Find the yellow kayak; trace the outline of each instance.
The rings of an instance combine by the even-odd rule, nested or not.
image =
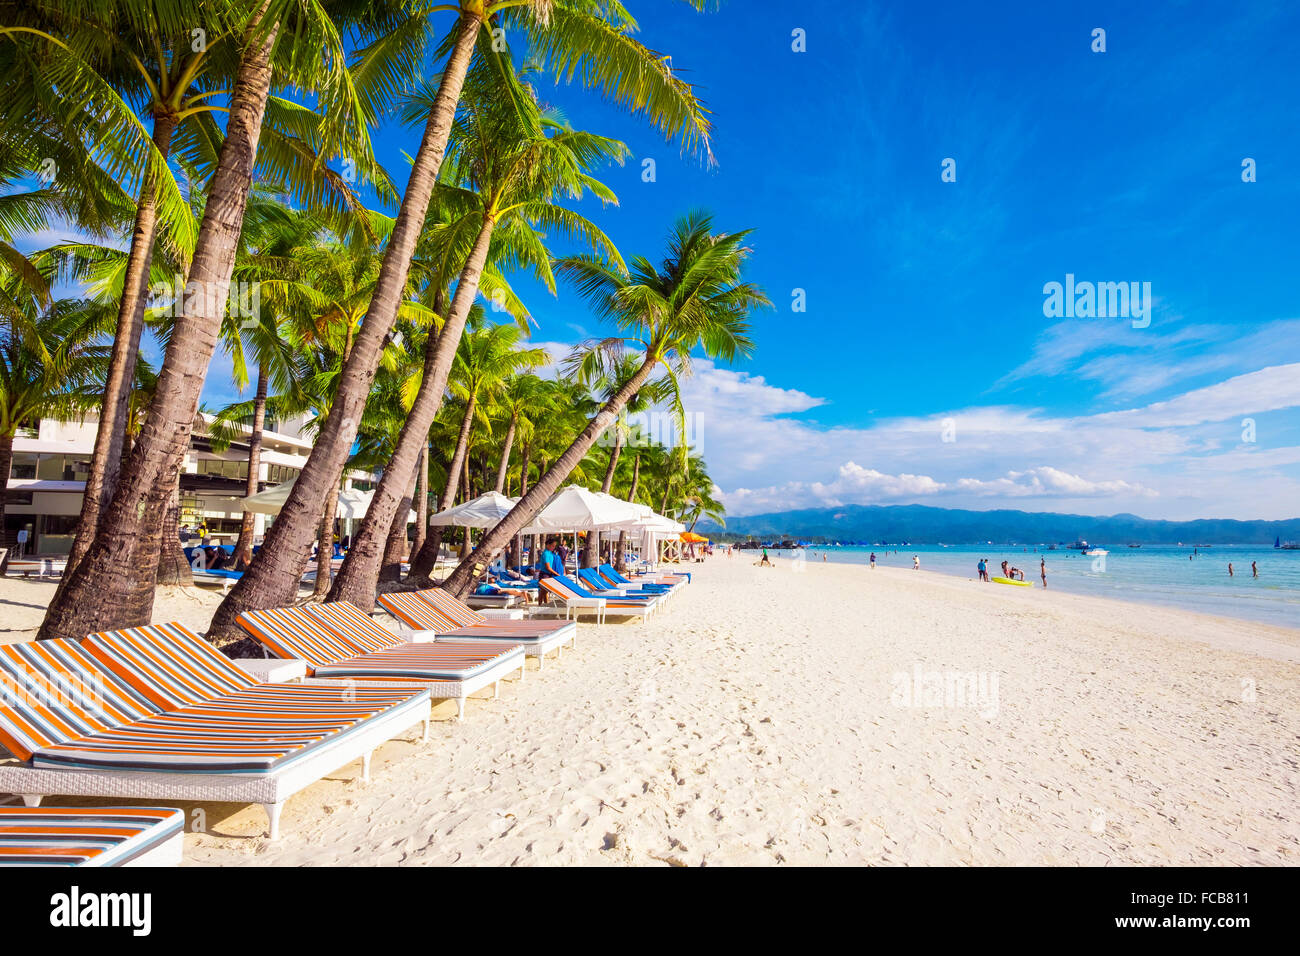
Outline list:
[[[990,579],[994,582],[1002,584],[1028,587],[1032,587],[1033,585],[1031,581],[1024,581],[997,576],[995,576]]]

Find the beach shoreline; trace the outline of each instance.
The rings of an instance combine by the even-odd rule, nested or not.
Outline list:
[[[430,742],[399,738],[376,751],[370,785],[360,783],[355,765],[329,775],[288,801],[279,842],[267,841],[260,807],[181,804],[204,831],[186,834],[188,865],[511,864],[1293,864],[1300,860],[1300,814],[1296,809],[1295,727],[1300,726],[1300,631],[1050,591],[993,587],[940,574],[829,563],[759,568],[739,553],[691,566],[696,581],[649,623],[582,624],[577,648],[502,685],[500,699],[473,699],[463,723],[453,722],[454,704],[439,705]],[[167,594],[158,611],[188,610],[192,624],[209,599]]]

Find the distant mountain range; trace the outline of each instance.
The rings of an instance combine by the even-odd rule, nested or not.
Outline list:
[[[851,505],[834,508],[821,508],[728,518],[725,530],[712,522],[701,521],[695,531],[704,534],[741,535],[768,540],[779,538],[847,543],[908,542],[919,544],[963,544],[990,541],[997,543],[1071,543],[1080,537],[1094,544],[1272,544],[1279,536],[1284,542],[1300,540],[1300,518],[1272,521],[1246,521],[1227,519],[1205,519],[1189,521],[1150,520],[1127,513],[1103,517],[1008,510],[980,511],[954,510],[918,505],[886,506]]]

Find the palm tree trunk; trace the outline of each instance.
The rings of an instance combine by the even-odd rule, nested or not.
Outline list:
[[[426,349],[425,371],[418,392],[401,430],[394,453],[387,464],[331,595],[333,600],[347,600],[367,610],[372,610],[379,569],[382,541],[402,492],[408,487],[419,453],[442,403],[452,363],[467,319],[477,293],[482,271],[486,263],[495,222],[485,216],[474,245],[460,273],[455,293],[442,328]],[[468,431],[462,426],[462,443],[468,447]],[[472,395],[468,412],[471,419],[474,402]]]
[[[97,431],[76,534],[59,591],[91,546],[98,529],[100,516],[113,495],[124,457],[124,439],[148,295],[150,271],[157,227],[157,191],[154,176],[146,174],[142,183],[124,278],[123,291]],[[154,116],[152,141],[164,160],[169,156],[171,140],[177,124],[174,114],[160,113]]]
[[[514,412],[511,417],[504,443],[494,489],[499,494],[504,494],[505,482],[515,436],[518,417],[518,413]]]
[[[226,134],[211,183],[190,269],[188,289],[202,290],[203,296],[187,297],[186,307],[173,328],[145,424],[108,507],[103,512],[92,544],[50,607],[37,637],[78,639],[106,628],[146,624],[151,618],[162,523],[181,462],[187,450],[205,376],[218,339],[244,215],[271,78],[270,55],[279,26],[262,29],[257,18],[249,28],[230,102]]]
[[[170,500],[164,516],[161,532],[161,551],[156,578],[156,585],[183,586],[193,586],[192,570],[185,557],[179,538],[179,513],[180,507],[179,470]]]
[[[462,485],[463,489],[463,500],[467,502],[473,497],[470,479],[469,464],[469,456],[466,455],[463,465]],[[470,554],[471,546],[471,530],[467,525],[463,530],[462,544],[460,552],[462,559]]]
[[[566,450],[502,521],[485,533],[478,546],[467,559],[463,560],[441,586],[456,597],[465,597],[477,576],[476,569],[487,565],[518,531],[528,524],[585,456],[603,432],[612,424],[631,398],[649,377],[656,361],[648,356],[636,373],[615,393]]]
[[[305,562],[313,521],[332,485],[336,484],[350,453],[383,347],[404,297],[411,264],[443,158],[482,16],[469,10],[461,14],[457,36],[444,69],[394,226],[386,249],[373,296],[349,360],[344,365],[331,412],[292,491],[257,557],[214,614],[210,634],[233,638],[239,634],[235,619],[243,611],[283,605],[292,597]],[[378,547],[365,556],[377,573]],[[384,516],[377,535],[385,531],[392,512]],[[404,486],[412,465],[408,462],[400,485]],[[364,588],[351,586],[349,593],[364,592]],[[363,605],[373,606],[373,592]]]
[[[625,551],[627,536],[626,531],[620,531],[617,540],[615,566],[620,573],[626,571]],[[639,451],[634,457],[633,474],[627,499],[630,503],[635,501],[638,489],[641,458]]]
[[[410,493],[399,502],[399,506],[394,512],[385,544],[382,563],[377,580],[392,582],[401,581],[401,563],[407,548],[407,525],[409,521],[410,507],[415,491],[412,486]]]
[[[462,465],[467,452],[475,405],[472,395],[461,423],[456,449],[448,469],[447,483],[439,503],[439,512],[447,510],[455,501]],[[408,577],[412,579],[424,579],[429,577],[435,566],[444,534],[442,526],[437,526],[418,555],[412,561]]]
[[[428,457],[429,451],[427,438],[422,445],[417,471],[417,479],[415,499],[416,523],[410,549],[410,553],[413,558],[422,548],[427,532],[428,510]]]
[[[527,493],[528,487],[528,476],[530,465],[531,442],[525,442],[522,453],[520,476],[520,497]],[[523,535],[516,535],[512,540],[510,566],[517,567],[522,565]]]
[[[339,492],[339,488],[336,484],[326,498],[325,507],[318,527],[317,540],[317,572],[313,590],[313,600],[325,600],[331,584],[334,530]]]
[[[259,489],[260,459],[265,421],[268,384],[265,366],[259,363],[252,425],[249,439],[248,470],[246,485],[246,497],[256,495]],[[244,512],[240,532],[233,554],[233,567],[237,570],[243,570],[251,559],[256,517],[252,512]]]
[[[615,430],[614,444],[610,451],[608,464],[601,488],[602,493],[609,494],[612,488],[614,478],[622,447],[622,430]],[[602,534],[597,531],[589,532],[588,545],[584,552],[584,567],[595,568],[601,563],[601,556]]]

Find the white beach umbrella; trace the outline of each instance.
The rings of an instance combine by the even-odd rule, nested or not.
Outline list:
[[[433,515],[429,519],[430,525],[487,528],[493,527],[506,517],[517,503],[518,499],[507,497],[492,490],[474,499]]]
[[[521,532],[525,534],[542,534],[553,531],[596,530],[615,528],[622,522],[634,520],[639,516],[626,502],[572,485],[558,491],[534,519],[532,524]]]
[[[296,478],[267,489],[255,495],[240,499],[241,511],[274,515],[280,512],[287,500],[295,482]],[[336,518],[355,519],[363,517],[367,512],[373,497],[373,492],[354,489],[340,490],[336,511]],[[416,520],[414,512],[410,512],[409,521]]]
[[[296,479],[292,479],[240,500],[241,511],[247,512],[277,515],[284,505],[291,491]]]

